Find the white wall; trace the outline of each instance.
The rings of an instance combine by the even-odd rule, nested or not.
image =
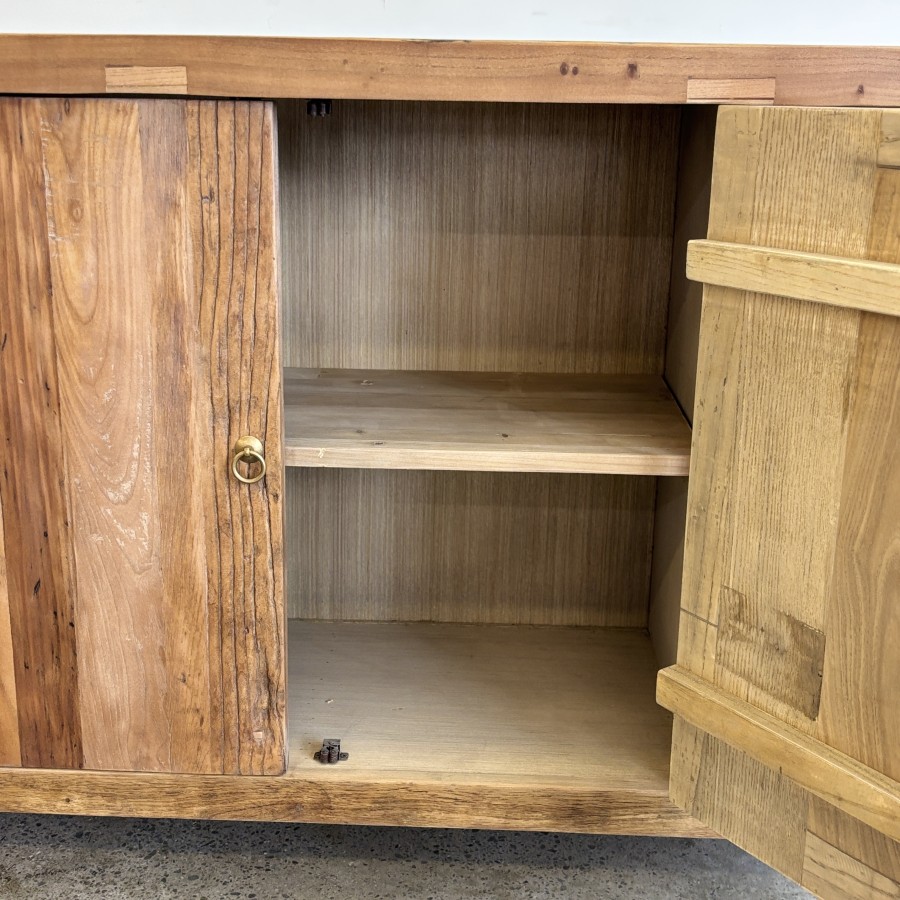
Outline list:
[[[208,0],[0,0],[0,32],[79,33],[220,34],[401,38],[740,43],[900,45],[900,0],[669,0],[472,0],[450,3],[433,0]]]

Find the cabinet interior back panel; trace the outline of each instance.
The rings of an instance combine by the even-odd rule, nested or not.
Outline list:
[[[679,110],[665,107],[383,102],[335,102],[331,116],[309,118],[304,105],[284,101],[278,108],[284,266],[285,365],[298,367],[662,374],[677,162]]]
[[[417,621],[646,627],[656,479],[646,477],[555,474],[361,470],[347,469],[288,469],[286,485],[288,617],[312,619],[379,621]]]
[[[662,374],[678,145],[679,111],[663,107],[434,103],[335,102],[330,117],[308,117],[304,105],[285,101],[278,107],[283,260],[284,364],[298,367]],[[345,470],[287,473],[287,538],[289,615],[308,618],[646,626],[655,481],[651,478]]]

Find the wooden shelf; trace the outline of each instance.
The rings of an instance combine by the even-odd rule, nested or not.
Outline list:
[[[288,466],[488,471],[565,472],[653,475],[687,475],[690,455],[690,429],[662,379],[655,376],[558,375],[495,373],[285,369],[285,462]]]
[[[656,662],[647,632],[637,629],[289,621],[289,772],[293,776],[346,784],[401,780],[411,792],[424,785],[444,784],[444,800],[457,784],[478,785],[486,798],[492,790],[534,788],[536,796],[545,792],[586,790],[605,797],[610,817],[639,810],[646,821],[658,815],[660,831],[670,828],[661,821],[674,812],[667,795],[672,717],[655,703]],[[350,759],[332,767],[312,759],[324,738],[339,738]],[[473,821],[482,813],[471,809]]]

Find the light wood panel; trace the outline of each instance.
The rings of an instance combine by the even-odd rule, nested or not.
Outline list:
[[[679,665],[732,699],[776,720],[818,752],[819,767],[830,758],[848,760],[897,792],[900,661],[887,597],[897,597],[896,524],[891,516],[898,471],[898,322],[893,317],[710,285],[705,289],[697,404],[694,425]],[[881,112],[721,109],[709,239],[789,252],[900,264],[900,171],[876,165],[883,132]],[[700,744],[676,717],[671,796],[740,845],[827,896],[843,896],[848,867],[895,881],[891,872],[867,856],[856,831],[824,836],[813,819],[816,803],[802,787],[817,769],[810,765],[795,773],[794,792],[784,783],[791,755],[774,752],[772,805],[781,827],[777,842],[765,837],[744,798],[759,794],[760,766],[743,737],[727,736],[735,762],[726,774],[707,763],[725,745],[708,734]],[[898,812],[890,809],[877,823],[879,830],[896,835]],[[818,273],[810,280],[828,300],[830,276]],[[845,791],[832,799],[844,808],[854,799]],[[854,814],[873,822],[869,809],[853,809]]]
[[[628,374],[662,373],[678,132],[678,111],[657,108],[336,102],[332,116],[311,119],[297,103],[279,104],[285,293],[285,365],[302,367]]]
[[[654,661],[646,634],[633,630],[563,629],[472,626],[292,623],[291,633],[290,764],[287,776],[254,778],[16,771],[0,770],[0,809],[117,815],[548,830],[604,833],[708,836],[710,832],[672,806],[666,795],[670,717],[653,702]],[[311,758],[325,737],[340,737],[350,759],[335,766],[323,766]]]
[[[105,70],[106,93],[187,94],[187,69],[183,66],[107,66]]]
[[[3,100],[0,113],[9,138],[0,148],[7,185],[2,221],[18,253],[3,257],[0,304],[5,331],[0,415],[7,437],[5,477],[0,481],[22,764],[28,766],[188,772],[280,773],[284,766],[284,637],[281,562],[281,400],[275,260],[274,125],[271,108],[258,104],[68,100]],[[228,476],[232,440],[248,431],[265,437],[271,470],[266,483],[247,490]]]
[[[809,46],[576,43],[568,42],[381,40],[127,35],[4,35],[0,41],[0,91],[27,93],[103,93],[106,66],[186,67],[189,93],[204,96],[297,97],[444,100],[491,100],[551,102],[684,103],[691,79],[719,82],[775,80],[774,99],[779,105],[900,106],[900,49],[885,47],[817,47]],[[721,99],[730,100],[733,89]]]
[[[696,240],[690,242],[687,258],[687,270],[689,278],[708,284],[770,294],[888,315],[900,316],[900,265],[874,261],[720,242]]]
[[[723,691],[679,666],[663,669],[658,676],[657,699],[660,704],[701,730],[739,749],[840,809],[869,824],[890,838],[900,839],[900,783],[842,753],[833,750],[829,744],[811,737]]]
[[[12,639],[3,530],[2,501],[0,503],[0,766],[12,765],[17,766],[21,764],[20,740],[18,721]]]
[[[688,78],[686,97],[687,103],[734,104],[774,104],[777,86],[775,78],[728,78],[720,79]]]
[[[514,783],[519,777],[594,788],[658,792],[666,790],[672,718],[653,702],[656,667],[647,633],[634,629],[552,628],[480,625],[290,622],[291,771],[303,773],[324,768],[312,757],[325,737],[339,737],[350,758],[332,770],[331,778],[351,782],[373,772],[429,773],[444,778],[479,776]]]
[[[285,372],[285,464],[291,466],[527,472],[569,472],[650,475],[686,475],[689,463],[690,430],[662,379],[657,376],[536,375],[501,373],[416,372],[299,369],[287,368]]]
[[[479,622],[646,627],[655,484],[651,477],[424,472],[330,469],[288,470],[287,525],[288,615],[314,619]]]

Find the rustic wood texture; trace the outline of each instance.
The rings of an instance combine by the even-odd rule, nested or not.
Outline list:
[[[0,150],[3,244],[5,251],[0,257],[0,319],[3,323],[0,389],[0,415],[6,457],[0,487],[15,673],[21,763],[26,766],[76,768],[84,764],[78,702],[77,637],[74,629],[75,587],[74,557],[66,491],[60,474],[66,471],[60,416],[60,403],[55,344],[45,180],[42,147],[46,107],[39,101],[0,99]]]
[[[652,478],[617,476],[420,472],[332,469],[291,469],[287,474],[288,615],[309,619],[520,623],[525,624],[646,626],[655,485]]]
[[[900,839],[900,783],[815,739],[723,691],[679,666],[673,666],[660,671],[657,692],[658,703],[697,728],[732,746],[744,750],[748,755],[842,810],[867,823],[893,840]]]
[[[689,103],[729,104],[774,104],[777,87],[776,78],[728,78],[720,79],[688,78],[686,100]]]
[[[310,118],[298,103],[279,104],[285,292],[285,364],[300,367],[627,374],[662,374],[678,133],[678,111],[656,108],[395,103],[337,103],[328,118]]]
[[[882,134],[877,159],[878,165],[893,168],[900,168],[900,112],[894,111],[885,111],[882,116]]]
[[[524,779],[513,785],[500,778],[489,782],[482,778],[447,780],[414,773],[411,779],[395,772],[352,781],[336,780],[331,767],[319,767],[307,774],[257,778],[227,776],[103,773],[24,769],[0,769],[0,809],[12,812],[251,821],[501,829],[599,834],[715,837],[714,833],[673,805],[664,792],[653,794],[624,787],[608,790],[558,784],[549,785]]]
[[[184,66],[155,67],[150,66],[106,66],[106,93],[151,94],[187,94],[187,72]]]
[[[897,595],[895,487],[899,480],[900,413],[897,374],[899,325],[897,318],[710,285],[705,292],[690,489],[679,665],[723,692],[784,723],[786,727],[875,772],[896,793],[898,778],[900,653],[889,598]],[[709,239],[773,249],[900,264],[900,171],[876,166],[883,128],[880,111],[735,109],[720,110]],[[701,744],[687,740],[673,748],[672,797],[703,797],[687,808],[742,846],[801,881],[812,798],[805,790],[778,811],[783,828],[777,846],[758,831],[754,806],[735,800],[758,795],[759,764],[749,743],[732,737],[737,761],[727,775],[733,807],[727,829],[722,827],[722,781],[697,783],[714,775],[703,754],[721,752],[722,743],[711,736]],[[843,845],[821,838],[844,854],[861,862],[855,840]],[[815,885],[822,885],[823,853],[815,851]],[[786,759],[780,759],[771,777],[782,783]],[[878,827],[895,834],[895,811]],[[836,857],[828,857],[836,873],[847,867]]]
[[[687,271],[690,278],[703,283],[839,306],[882,314],[900,316],[900,266],[882,262],[742,245],[717,241],[697,240],[690,243],[687,256]]]
[[[291,623],[290,767],[285,777],[260,778],[48,772],[0,770],[0,809],[88,814],[546,830],[604,833],[710,836],[710,831],[676,808],[666,794],[671,718],[653,703],[654,658],[646,635],[634,629],[532,629],[480,626]],[[325,736],[340,734],[351,758],[337,767],[323,766],[311,758]],[[553,749],[562,734],[581,749],[577,766],[563,765]]]
[[[279,773],[284,769],[284,685],[280,481],[281,403],[275,252],[274,122],[271,109],[261,104],[63,100],[4,100],[0,115],[12,135],[0,155],[12,182],[3,220],[22,250],[4,258],[2,385],[0,412],[8,436],[2,498],[22,764],[26,766],[181,772]],[[266,438],[271,472],[266,484],[246,490],[228,475],[232,440],[250,430]]]
[[[0,766],[17,766],[21,764],[21,757],[13,655],[13,648],[6,569],[6,558],[3,533],[2,500],[0,500]]]
[[[657,376],[564,375],[312,369],[285,368],[285,465],[292,466],[527,472],[567,472],[646,475],[687,475],[691,431],[662,379]]]
[[[523,101],[558,102],[685,103],[690,79],[721,82],[774,79],[776,104],[818,106],[900,106],[900,48],[787,46],[398,40],[120,35],[4,35],[0,41],[0,91],[26,93],[102,93],[105,89],[105,66],[187,67],[188,92],[198,96]]]

